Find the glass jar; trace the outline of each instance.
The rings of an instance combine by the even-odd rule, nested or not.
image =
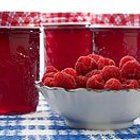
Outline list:
[[[106,57],[112,58],[118,64],[121,58],[126,55],[131,55],[135,57],[136,59],[140,61],[140,30],[137,28],[93,28],[94,38],[94,45],[93,50],[98,54],[102,55]]]
[[[18,114],[27,113],[35,111],[38,103],[38,93],[36,88],[35,87],[35,83],[39,78],[39,29],[2,29],[1,27],[0,32],[0,114]]]
[[[45,44],[46,54],[45,61],[46,66],[50,66],[51,65],[55,67],[60,70],[61,70],[67,67],[74,67],[74,65],[78,57],[82,55],[86,55],[92,53],[93,39],[93,34],[90,28],[86,25],[75,25],[77,24],[69,25],[63,25],[59,24],[61,25],[50,25],[45,27]]]

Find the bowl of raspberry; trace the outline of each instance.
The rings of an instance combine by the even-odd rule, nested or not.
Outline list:
[[[51,108],[64,117],[68,125],[73,128],[98,129],[102,130],[109,129],[120,129],[129,127],[133,124],[134,120],[140,116],[140,63],[132,56],[127,55],[120,59],[119,64],[115,64],[114,60],[93,53],[86,56],[80,56],[76,62],[74,68],[66,68],[62,70],[58,70],[52,66],[48,66],[41,83],[38,88],[42,93],[51,107]]]

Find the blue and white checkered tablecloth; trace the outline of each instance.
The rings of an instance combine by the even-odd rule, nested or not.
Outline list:
[[[100,140],[113,139],[135,139],[140,140],[140,119],[136,120],[135,125],[127,129],[122,130],[108,131],[101,131],[89,130],[79,129],[81,130],[76,129],[72,129],[66,125],[66,124],[62,117],[58,116],[59,115],[55,113],[50,110],[50,108],[43,97],[41,95],[40,97],[40,102],[38,107],[37,112],[31,114],[14,116],[0,116],[0,140],[92,140],[96,139]]]

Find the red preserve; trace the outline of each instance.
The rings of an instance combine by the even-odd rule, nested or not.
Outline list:
[[[39,77],[39,29],[0,29],[0,114],[18,114],[27,113],[35,111],[38,103],[38,93],[36,88],[35,87],[35,81],[37,81]]]
[[[50,26],[46,26],[45,31],[45,36],[46,54],[46,59],[45,57],[46,64],[47,66],[51,65],[55,67],[60,70],[61,70],[67,67],[74,67],[74,65],[79,56],[86,55],[92,53],[92,48],[93,44],[92,39],[93,41],[93,33],[90,28],[86,27],[86,25],[60,25],[54,26],[56,25],[52,25]]]
[[[133,28],[95,28],[93,29],[94,35],[94,52],[96,52],[96,53],[104,56],[107,57],[111,58],[118,64],[121,58],[126,55],[128,54],[133,56],[138,60],[140,61],[140,33],[139,29]]]

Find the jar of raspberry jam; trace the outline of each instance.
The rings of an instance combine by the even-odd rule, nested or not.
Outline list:
[[[46,56],[45,61],[46,66],[50,66],[51,65],[55,67],[60,70],[61,70],[67,67],[74,67],[74,65],[76,61],[79,56],[86,55],[92,53],[93,39],[93,33],[87,24],[78,24],[74,23],[76,24],[65,24],[51,25],[45,26],[45,42]]]
[[[35,111],[38,103],[38,93],[36,88],[35,87],[35,83],[39,78],[39,33],[40,33],[39,29],[34,29],[10,28],[6,29],[2,28],[0,30],[0,114],[18,114],[27,113]]]
[[[116,61],[117,65],[118,64],[121,58],[126,55],[131,55],[135,57],[136,59],[140,61],[140,29],[136,28],[109,28],[105,27],[107,28],[93,28],[94,40],[94,44],[93,48],[96,53],[104,56],[107,57],[111,58]]]

